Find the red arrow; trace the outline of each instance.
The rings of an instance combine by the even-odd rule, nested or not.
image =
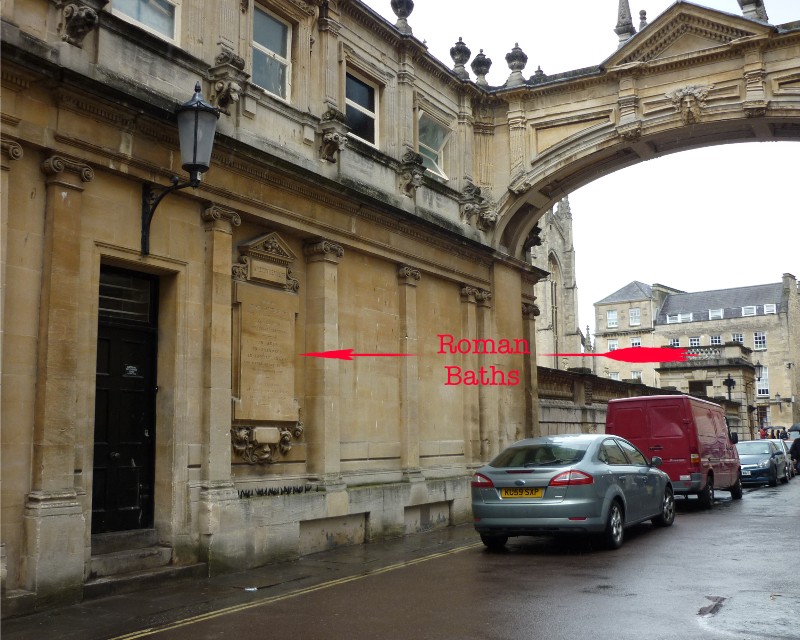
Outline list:
[[[352,349],[343,349],[341,350],[332,350],[321,352],[312,352],[300,354],[302,356],[322,358],[347,360],[351,360],[355,357],[410,357],[416,354],[390,353],[354,353]]]
[[[633,363],[656,362],[684,362],[691,355],[688,348],[662,347],[631,347],[619,349],[605,353],[573,353],[541,354],[545,356],[576,356],[605,357],[619,361]]]

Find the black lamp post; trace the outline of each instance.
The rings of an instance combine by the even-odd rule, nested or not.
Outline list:
[[[755,366],[755,373],[756,379],[760,381],[761,378],[763,374],[763,371],[764,367],[758,360]]]
[[[732,402],[732,389],[736,386],[736,382],[731,376],[728,372],[727,378],[722,381],[722,384],[726,386],[728,390],[728,400]]]
[[[195,84],[195,92],[191,99],[179,107],[176,111],[182,166],[189,174],[189,181],[181,183],[177,176],[173,177],[172,186],[164,188],[145,183],[142,188],[142,212],[141,251],[142,255],[149,255],[149,238],[150,226],[156,209],[165,196],[174,191],[190,187],[196,188],[200,182],[202,173],[208,171],[217,123],[221,111],[204,100],[201,91],[200,81]]]

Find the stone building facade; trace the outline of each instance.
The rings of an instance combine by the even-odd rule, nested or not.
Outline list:
[[[528,260],[532,228],[568,192],[611,171],[666,153],[727,140],[797,138],[800,29],[678,3],[644,28],[619,34],[621,46],[601,65],[563,74],[523,76],[527,57],[518,46],[506,57],[510,73],[503,87],[487,86],[488,58],[480,53],[471,61],[465,42],[452,46],[452,68],[433,58],[408,25],[413,1],[391,0],[397,23],[388,22],[358,0],[210,0],[206,2],[83,0],[5,0],[2,5],[2,107],[0,261],[2,496],[0,541],[4,615],[83,597],[149,558],[148,571],[188,569],[205,573],[246,568],[328,547],[468,521],[470,472],[514,439],[539,432],[534,286],[546,273]],[[174,116],[199,81],[201,94],[220,112],[210,169],[194,187],[184,179]],[[335,350],[348,359],[312,356]]]

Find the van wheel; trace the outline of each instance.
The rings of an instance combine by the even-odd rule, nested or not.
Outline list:
[[[673,524],[675,517],[675,505],[673,492],[670,487],[666,487],[662,502],[660,515],[652,519],[653,524],[660,527],[668,527]]]
[[[601,535],[601,539],[605,547],[611,550],[615,550],[621,547],[624,535],[623,529],[624,521],[622,510],[619,501],[615,500],[611,503],[608,514],[605,531]]]
[[[714,499],[714,493],[713,478],[709,476],[705,487],[701,491],[698,496],[701,508],[707,510],[711,509],[713,507]]]
[[[737,500],[742,499],[743,495],[743,489],[740,476],[734,485],[730,489],[732,499]]]

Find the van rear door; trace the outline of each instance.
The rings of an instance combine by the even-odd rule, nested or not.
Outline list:
[[[647,456],[659,456],[664,460],[661,469],[667,473],[673,481],[677,481],[682,474],[686,474],[690,461],[689,440],[687,432],[689,424],[686,414],[686,404],[684,399],[671,399],[655,400],[648,404],[648,420],[650,428],[650,441],[644,451]]]

